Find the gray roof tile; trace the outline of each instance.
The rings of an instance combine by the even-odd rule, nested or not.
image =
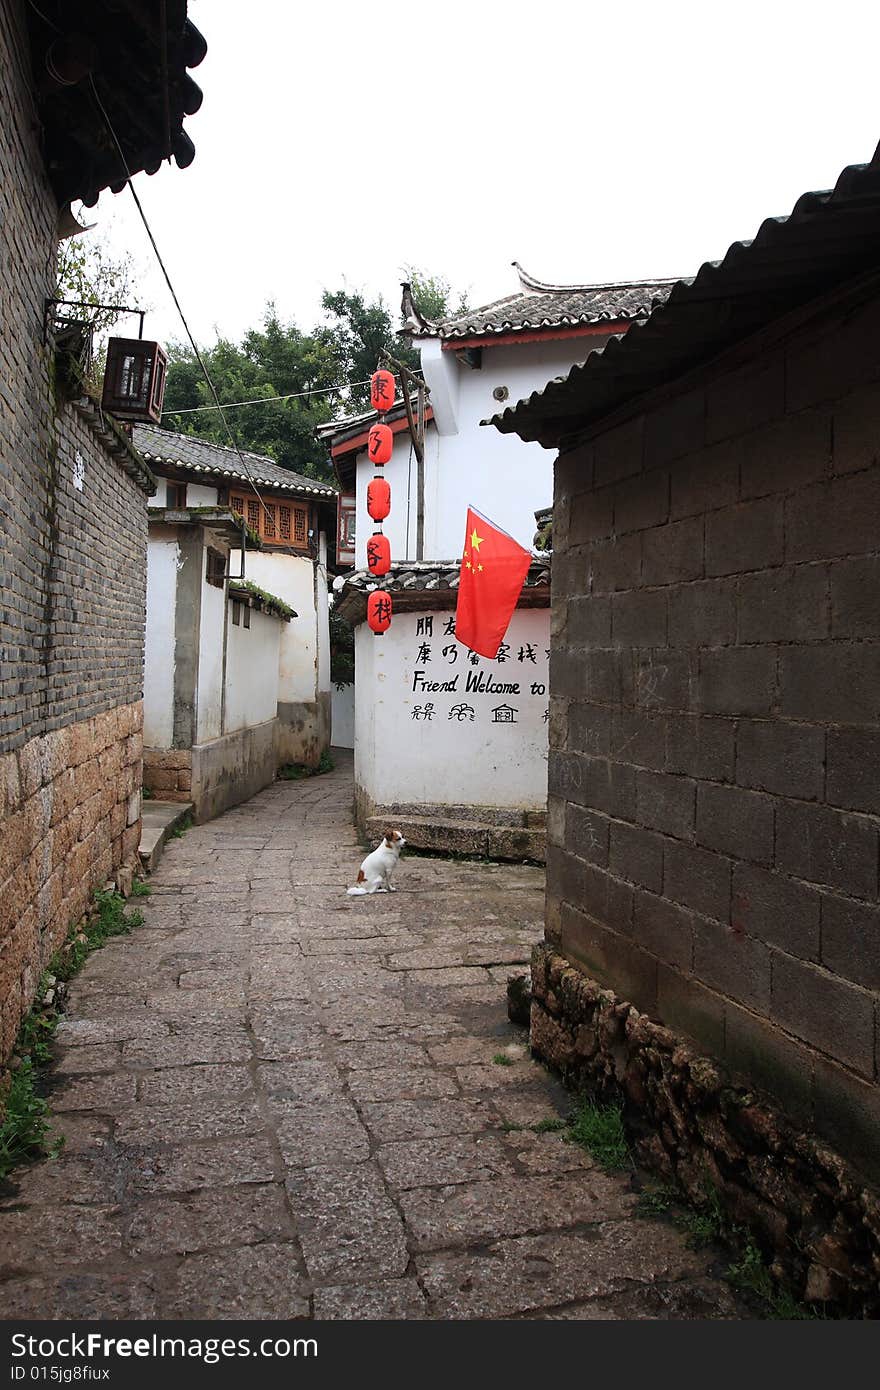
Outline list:
[[[520,281],[521,291],[457,316],[431,323],[422,317],[405,287],[403,305],[406,326],[403,331],[415,338],[432,337],[451,339],[502,335],[547,329],[646,319],[654,307],[664,302],[676,280],[650,280],[599,285],[551,285],[532,279],[515,263]]]
[[[301,495],[333,499],[338,490],[330,484],[305,477],[282,467],[267,457],[243,450],[244,468],[237,449],[145,424],[136,424],[133,429],[133,443],[142,456],[151,463],[164,463],[195,473],[250,480],[258,486],[288,491]]]

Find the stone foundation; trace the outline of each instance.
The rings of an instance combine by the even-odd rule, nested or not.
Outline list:
[[[746,1227],[771,1262],[771,1271],[803,1300],[824,1303],[846,1317],[880,1317],[880,1195],[824,1143],[792,1124],[769,1102],[734,1079],[675,1032],[656,1023],[573,966],[547,942],[534,949],[532,967],[531,1045],[536,1054],[562,1073],[568,1084],[606,1101],[622,1101],[630,1135],[640,1162],[683,1190],[697,1205],[715,1191],[732,1223]]]
[[[136,864],[139,839],[143,709],[139,702],[123,706],[34,738],[0,758],[0,1064],[9,1056],[22,1019],[31,1005],[42,970],[85,909],[95,888],[115,876],[122,867]]]
[[[192,752],[188,749],[168,749],[144,748],[143,785],[157,800],[187,802],[191,800],[192,773]]]
[[[538,810],[522,810],[484,806],[416,804],[375,805],[361,787],[356,786],[356,814],[359,831],[366,839],[375,840],[390,826],[400,829],[411,847],[446,853],[466,854],[501,860],[546,862],[546,813]]]
[[[204,744],[194,746],[191,751],[191,791],[186,798],[194,803],[194,819],[200,823],[213,819],[231,807],[249,799],[275,780],[278,764],[277,744],[278,734],[278,719],[272,719],[254,727],[240,730]]]

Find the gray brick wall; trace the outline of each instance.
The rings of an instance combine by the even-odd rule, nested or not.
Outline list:
[[[856,1156],[880,1152],[878,1065],[880,732],[880,298],[842,316],[830,312],[743,366],[723,372],[560,457],[556,470],[547,932],[568,955],[652,1014],[695,1037]]]
[[[106,453],[68,404],[55,400],[50,382],[51,363],[43,341],[44,300],[52,292],[57,209],[43,171],[38,125],[32,101],[22,4],[0,7],[0,66],[8,83],[0,128],[0,228],[4,249],[0,261],[0,753],[23,746],[30,738],[141,698],[144,619],[146,523],[145,498],[133,480]],[[77,450],[86,462],[84,490],[73,487],[73,460]]]
[[[57,209],[44,174],[37,116],[33,105],[23,3],[0,4],[0,67],[5,85],[0,117],[0,679],[0,1069],[6,1059],[48,960],[87,906],[92,890],[137,855],[142,774],[142,687],[147,535],[146,497],[132,477],[109,454],[72,405],[55,396],[52,361],[43,340],[44,304],[53,289]],[[77,454],[83,469],[82,488],[74,484]]]

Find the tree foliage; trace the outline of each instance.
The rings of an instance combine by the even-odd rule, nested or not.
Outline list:
[[[92,307],[100,304],[136,306],[137,300],[136,267],[130,254],[115,256],[102,241],[89,239],[90,233],[65,239],[59,243],[54,294],[59,299],[81,302],[61,310],[65,315],[90,321],[96,333],[104,332],[115,324],[120,316],[117,311]]]
[[[56,322],[77,321],[90,324],[93,336],[92,360],[85,377],[93,389],[99,390],[103,379],[107,337],[123,316],[115,308],[98,308],[102,305],[148,308],[139,302],[137,267],[131,254],[116,255],[100,239],[87,232],[61,241],[58,248],[53,296],[59,300],[73,302],[58,304],[56,312]]]
[[[226,415],[238,446],[274,458],[280,465],[307,476],[329,479],[329,462],[314,438],[315,427],[338,415],[358,412],[369,403],[366,383],[384,351],[415,368],[419,357],[397,334],[397,321],[382,299],[371,300],[359,291],[345,287],[323,293],[324,322],[307,332],[280,319],[273,303],[266,306],[261,326],[249,330],[238,344],[223,338],[200,351],[221,402],[258,401],[253,405],[238,406]],[[175,342],[170,348],[163,422],[168,428],[229,444],[227,429],[216,409],[186,415],[175,412],[213,405],[213,397],[191,348]],[[447,280],[411,270],[409,274],[420,307],[424,296],[426,318],[460,311],[447,309],[451,293]]]

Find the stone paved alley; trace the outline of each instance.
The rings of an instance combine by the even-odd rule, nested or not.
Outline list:
[[[396,895],[347,898],[362,852],[352,821],[351,760],[337,754],[337,771],[305,782],[283,782],[170,845],[154,878],[143,926],[93,955],[75,982],[62,1028],[53,1109],[65,1142],[61,1157],[23,1171],[0,1209],[0,1304],[5,1317],[498,1318],[737,1317],[731,1293],[672,1226],[637,1216],[630,1176],[607,1176],[557,1133],[527,1128],[566,1111],[567,1096],[523,1048],[511,1067],[492,1063],[499,1050],[526,1037],[506,1019],[505,980],[541,935],[543,875],[537,868],[403,856]]]

